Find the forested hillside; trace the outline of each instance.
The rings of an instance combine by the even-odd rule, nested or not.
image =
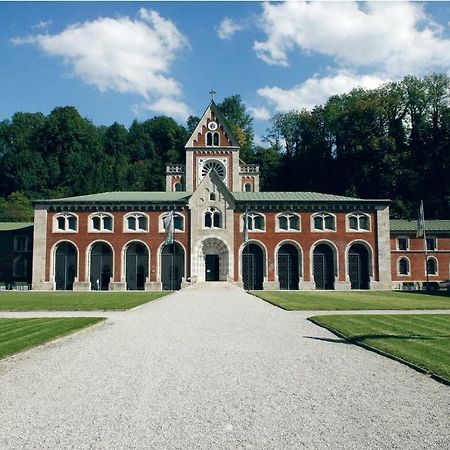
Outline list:
[[[391,211],[397,217],[416,217],[420,200],[424,199],[427,218],[450,218],[450,131],[449,78],[443,74],[423,78],[407,77],[400,82],[390,83],[374,90],[358,89],[344,95],[330,97],[327,102],[311,111],[301,110],[279,113],[273,117],[265,138],[270,148],[254,147],[252,119],[238,95],[227,98],[219,105],[242,145],[241,157],[247,162],[260,163],[262,190],[307,190],[370,198],[389,198],[393,200]],[[75,107],[57,107],[48,115],[18,112],[11,118],[0,123],[0,220],[28,220],[32,218],[31,199],[60,197],[115,190],[164,190],[164,172],[166,163],[183,162],[185,143],[199,118],[190,116],[185,128],[168,117],[157,117],[143,122],[135,121],[128,129],[116,122],[110,126],[96,126],[89,120],[80,116]]]

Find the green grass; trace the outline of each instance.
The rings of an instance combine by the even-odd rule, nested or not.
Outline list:
[[[106,319],[97,317],[91,318],[78,318],[38,318],[16,319],[0,319],[0,359],[1,359],[34,346],[42,344],[54,339],[71,333],[99,322]]]
[[[403,359],[432,373],[450,380],[450,314],[409,314],[407,315],[338,315],[316,316],[311,319],[338,331],[352,343],[363,344]]]
[[[151,301],[166,295],[171,291],[123,292],[38,292],[34,291],[24,292],[6,291],[0,293],[0,311],[22,311],[47,310],[125,310]]]
[[[290,311],[297,310],[381,310],[389,309],[391,310],[430,309],[450,309],[450,296],[444,293],[431,295],[426,293],[418,292],[374,291],[319,292],[315,291],[311,292],[307,291],[253,291],[252,294],[270,303]]]

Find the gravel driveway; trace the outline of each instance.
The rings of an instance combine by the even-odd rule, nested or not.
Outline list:
[[[31,449],[96,448],[107,449],[144,448],[259,449],[266,448],[289,449],[351,448],[442,449],[450,447],[450,389],[411,369],[358,347],[339,342],[333,335],[305,320],[308,314],[290,313],[272,306],[232,286],[192,287],[127,312],[113,314],[104,323],[0,362],[0,449]]]

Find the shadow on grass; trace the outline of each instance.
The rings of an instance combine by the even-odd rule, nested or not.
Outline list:
[[[397,292],[401,294],[415,294],[419,296],[427,296],[442,297],[446,297],[450,299],[450,291],[443,291],[431,290],[427,291],[419,290],[414,290],[410,291],[404,290],[406,291],[400,290],[397,290],[392,292]]]
[[[305,338],[333,343],[339,343],[352,344],[364,342],[365,340],[372,339],[385,339],[408,340],[435,340],[446,339],[450,338],[450,335],[438,336],[433,336],[411,335],[407,336],[399,335],[395,335],[376,334],[372,335],[362,335],[350,337],[341,338],[337,339],[329,338],[318,337],[308,336],[304,336]]]

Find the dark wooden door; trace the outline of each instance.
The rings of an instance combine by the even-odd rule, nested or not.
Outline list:
[[[205,277],[206,281],[219,281],[219,255],[206,255],[205,258]]]

